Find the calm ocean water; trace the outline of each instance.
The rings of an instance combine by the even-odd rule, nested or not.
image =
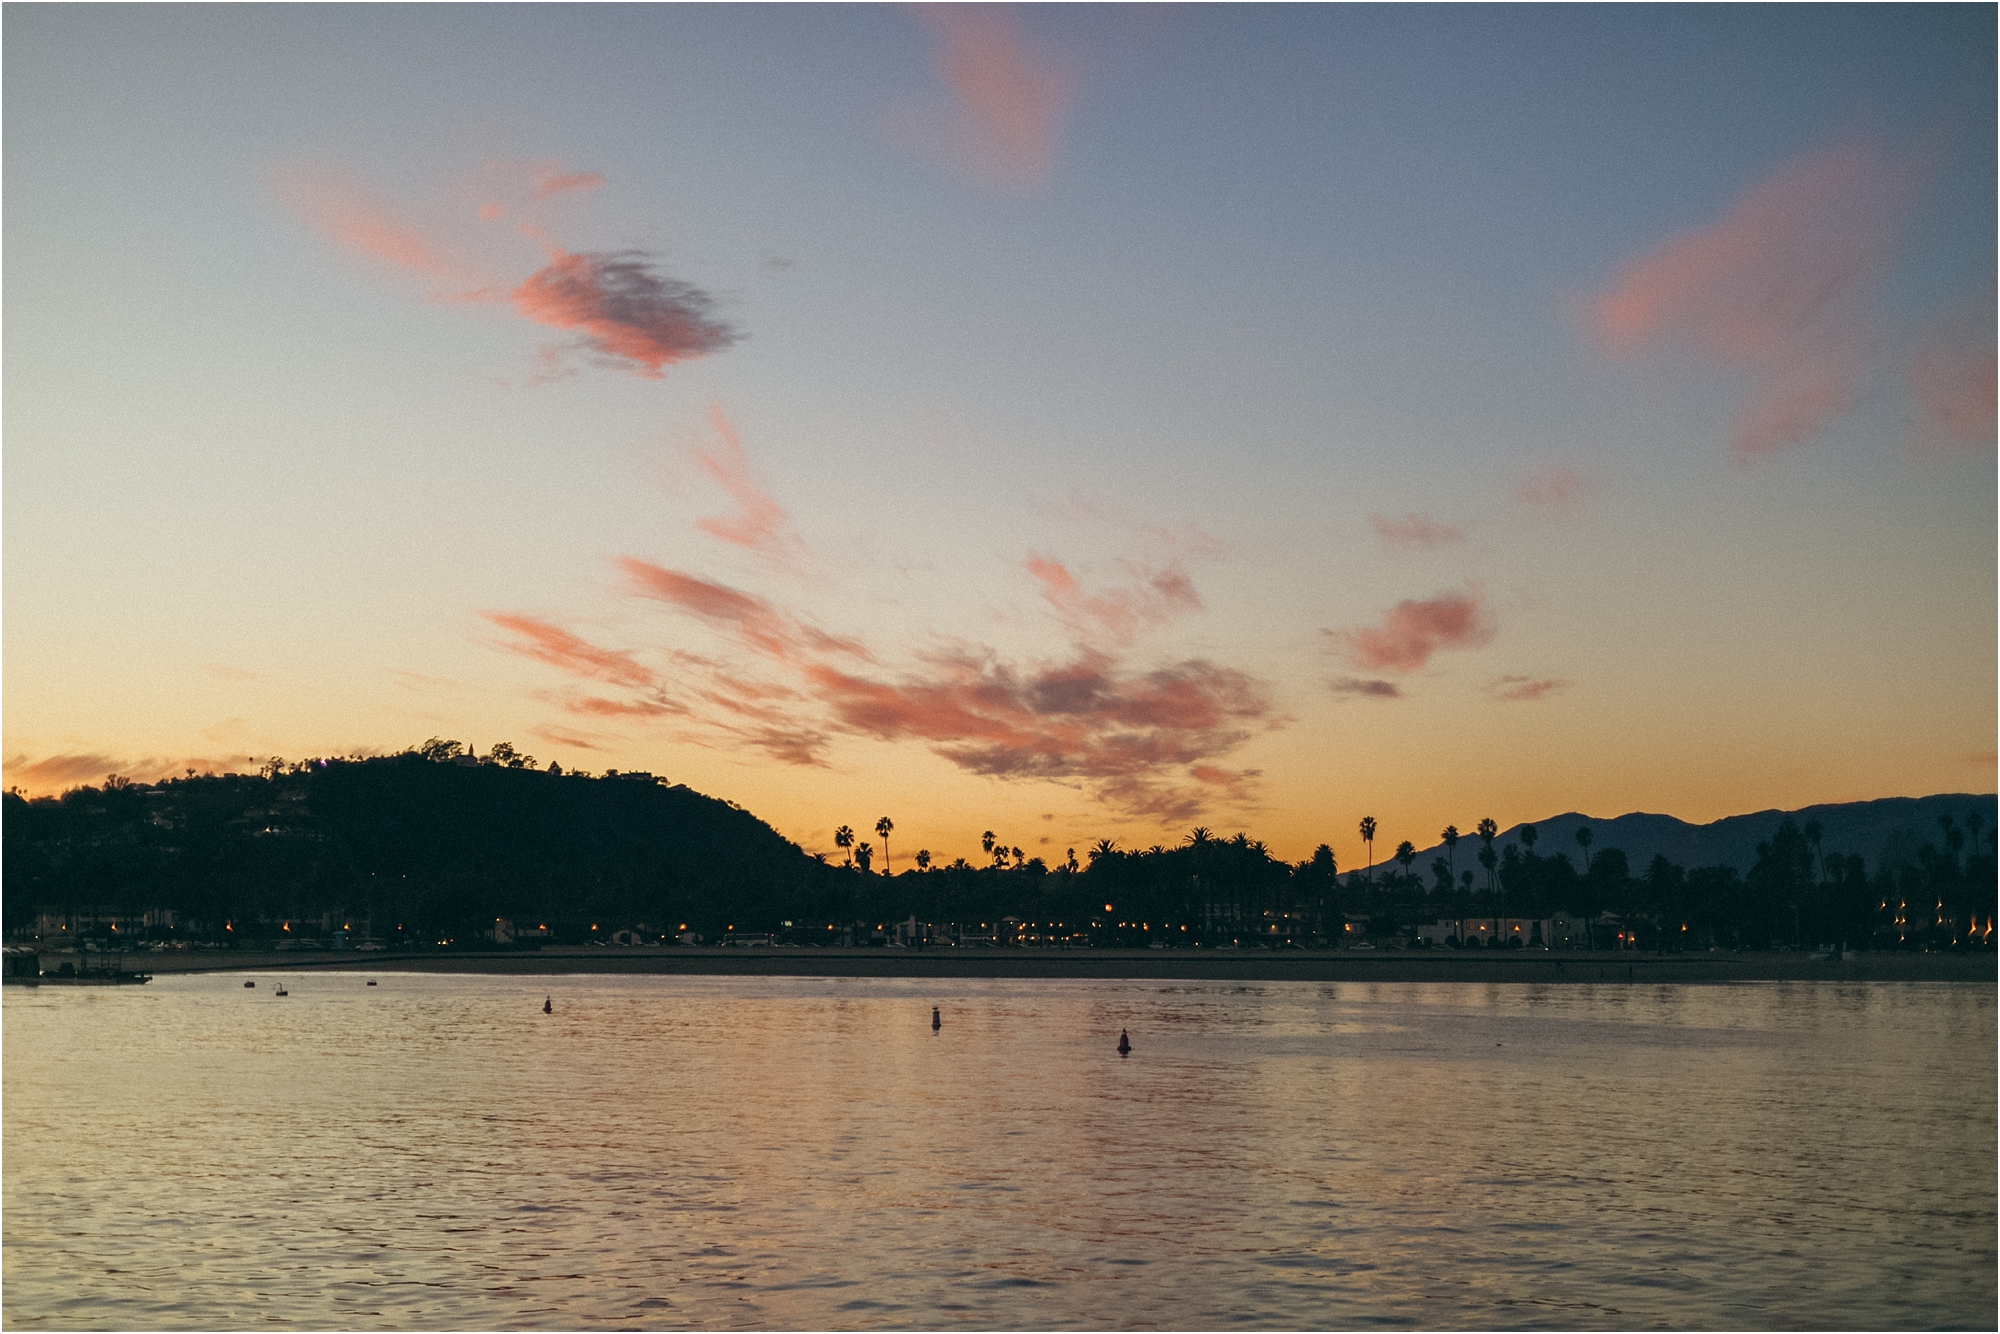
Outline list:
[[[8,1328],[1050,1327],[1994,1327],[1996,1322],[1996,1010],[1992,985],[1509,986],[449,976],[365,975],[277,974],[161,977],[146,988],[9,990],[4,1001],[4,1323]]]

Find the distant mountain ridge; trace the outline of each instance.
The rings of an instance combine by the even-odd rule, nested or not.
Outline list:
[[[1863,856],[1871,873],[1887,858],[1896,862],[1912,859],[1923,843],[1944,846],[1939,817],[1949,815],[1963,828],[1970,813],[1981,817],[1980,844],[1987,847],[2000,820],[2000,799],[1995,795],[1941,794],[1919,798],[1887,798],[1861,802],[1816,805],[1792,811],[1770,810],[1728,817],[1698,826],[1667,815],[1633,813],[1605,820],[1571,812],[1532,822],[1538,831],[1537,854],[1566,854],[1574,864],[1580,851],[1574,836],[1579,827],[1588,825],[1592,831],[1591,854],[1617,847],[1625,852],[1633,875],[1642,875],[1654,856],[1661,855],[1684,868],[1725,864],[1746,873],[1755,862],[1757,844],[1768,840],[1788,817],[1801,827],[1815,819],[1823,826],[1823,853]],[[1462,828],[1455,863],[1458,871],[1476,870],[1480,841],[1470,828]],[[1427,877],[1432,859],[1449,855],[1441,841],[1421,849],[1410,869]],[[1394,831],[1383,829],[1375,841],[1377,867],[1393,864]],[[1520,842],[1520,823],[1503,831],[1495,840],[1495,851]]]

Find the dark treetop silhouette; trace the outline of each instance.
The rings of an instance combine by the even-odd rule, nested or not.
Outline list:
[[[523,925],[535,940],[577,941],[625,930],[654,941],[687,931],[769,933],[809,943],[886,938],[890,922],[953,923],[987,939],[1106,945],[1409,941],[1415,925],[1443,918],[1612,914],[1643,947],[1940,946],[1987,940],[1995,908],[1993,797],[1943,797],[1816,808],[1803,828],[1775,811],[1746,863],[1687,867],[1661,854],[1634,868],[1618,840],[1630,817],[1598,823],[1604,845],[1586,859],[1537,854],[1532,826],[1501,835],[1490,819],[1477,822],[1486,886],[1431,864],[1428,881],[1408,840],[1387,868],[1342,877],[1329,846],[1292,865],[1243,832],[1226,838],[1199,827],[1176,845],[1124,850],[1107,838],[1052,867],[985,833],[990,864],[936,863],[926,850],[902,874],[868,874],[868,844],[845,866],[808,854],[735,805],[643,773],[588,775],[540,769],[505,744],[476,757],[457,743],[436,740],[397,756],[268,763],[259,773],[79,787],[55,799],[4,795],[5,925],[16,934],[56,921],[78,934],[163,935],[249,944],[334,934],[426,948],[493,937],[496,918]],[[1875,829],[1876,860],[1865,861],[1843,831]],[[845,851],[854,838],[844,825],[834,840]]]

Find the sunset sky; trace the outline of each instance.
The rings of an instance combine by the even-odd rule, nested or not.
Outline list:
[[[9,6],[5,32],[4,782],[29,792],[323,755],[394,752],[436,735],[592,770],[645,769],[742,804],[812,851],[892,815],[894,855],[977,856],[982,829],[1038,855],[1244,829],[1294,859],[1324,840],[1358,866],[1360,816],[1377,817],[1376,852],[1455,824],[1648,810],[1693,820],[1818,802],[1994,789],[1996,728],[1995,9],[1887,7],[135,7]]]

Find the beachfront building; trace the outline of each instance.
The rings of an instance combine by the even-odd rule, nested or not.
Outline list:
[[[497,945],[513,944],[518,941],[551,939],[552,932],[545,923],[518,924],[512,919],[496,917],[490,926],[481,931],[481,936]]]
[[[1582,918],[1559,912],[1545,918],[1491,917],[1444,918],[1416,927],[1417,937],[1435,947],[1499,947],[1522,948],[1577,949],[1588,947],[1589,933]]]

